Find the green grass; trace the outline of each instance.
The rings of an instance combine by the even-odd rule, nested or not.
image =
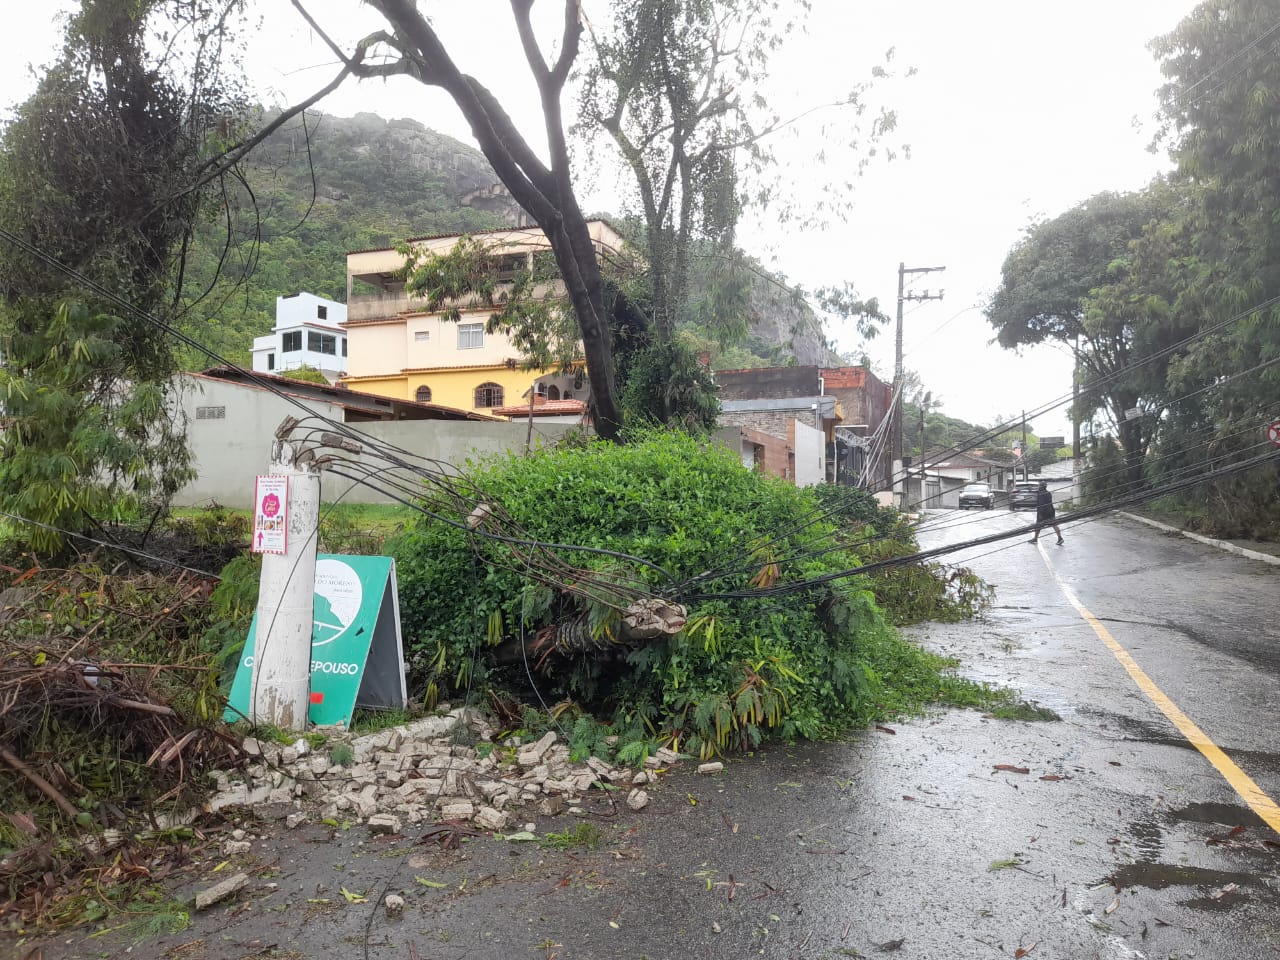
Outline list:
[[[955,673],[959,661],[923,649],[898,636],[882,637],[868,652],[871,667],[884,681],[876,703],[877,711],[869,720],[880,720],[919,715],[929,708],[938,705],[979,710],[1001,719],[1036,721],[1060,720],[1056,712],[1021,699],[1017,691],[967,679]]]
[[[409,711],[397,709],[380,710],[356,709],[353,714],[350,730],[354,735],[364,735],[407,723],[415,718]]]
[[[1053,710],[1025,700],[1018,700],[1010,704],[1000,705],[990,710],[991,715],[999,719],[1005,719],[1038,722],[1045,722],[1060,721],[1061,717]]]
[[[603,839],[603,834],[599,827],[592,823],[580,822],[571,830],[560,833],[545,833],[538,838],[539,845],[546,848],[558,850],[583,849],[596,849]]]
[[[354,752],[352,748],[348,743],[336,743],[330,748],[329,757],[331,763],[338,766],[347,766],[351,764],[354,759]]]

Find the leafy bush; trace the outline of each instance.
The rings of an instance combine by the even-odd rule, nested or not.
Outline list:
[[[570,698],[604,720],[619,736],[619,753],[640,754],[656,738],[701,755],[757,745],[766,737],[824,737],[880,714],[886,701],[879,662],[923,661],[921,652],[897,639],[881,614],[865,577],[842,578],[783,597],[682,599],[820,577],[859,565],[858,555],[834,541],[835,525],[821,517],[814,494],[745,469],[733,453],[675,433],[647,435],[630,444],[542,450],[525,459],[505,458],[472,467],[471,480],[536,540],[608,549],[641,557],[669,572],[675,584],[650,567],[580,552],[560,552],[564,559],[594,576],[635,579],[688,605],[688,626],[673,638],[629,645],[614,640],[610,613],[530,578],[530,549],[477,538],[474,553],[464,532],[426,516],[390,546],[398,562],[402,620],[415,683],[430,700],[481,684],[517,689],[526,683],[526,664],[540,669],[538,695],[547,703]],[[586,653],[548,653],[546,638],[574,632],[575,623]]]
[[[290,379],[303,382],[327,385],[329,381],[319,369],[304,365],[298,367],[280,371],[278,375]]]
[[[971,618],[989,608],[994,598],[994,589],[969,568],[932,562],[892,566],[868,574],[872,590],[887,619],[897,626],[929,620],[951,622]],[[813,488],[825,511],[842,526],[841,535],[857,548],[866,564],[903,557],[920,551],[914,528],[904,515],[892,508],[880,506],[871,493],[853,488],[824,485]]]
[[[233,511],[215,503],[199,510],[169,517],[166,524],[174,533],[187,537],[196,545],[202,547],[219,547],[230,546],[242,548],[249,543],[251,528],[250,518],[246,513]]]
[[[259,554],[242,554],[223,566],[218,585],[210,595],[209,623],[202,636],[202,646],[212,657],[220,672],[220,684],[225,691],[231,686],[256,608],[258,599],[261,564]]]

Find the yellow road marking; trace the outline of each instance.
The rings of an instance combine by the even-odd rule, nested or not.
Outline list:
[[[1166,716],[1183,735],[1221,774],[1228,783],[1254,812],[1280,835],[1280,806],[1270,797],[1238,766],[1162,691],[1107,629],[1081,602],[1056,572],[1043,548],[1038,546],[1043,560],[1066,598],[1113,654],[1141,690]]]

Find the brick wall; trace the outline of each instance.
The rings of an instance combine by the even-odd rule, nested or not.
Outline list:
[[[720,398],[726,400],[771,399],[817,395],[819,371],[816,366],[783,367],[716,371],[715,377],[720,389]]]
[[[742,439],[756,446],[756,467],[766,474],[790,479],[793,475],[791,443],[786,438],[773,435],[749,428],[742,428]]]
[[[777,410],[775,411],[722,411],[718,419],[721,425],[743,427],[776,437],[787,437],[790,425],[796,416],[796,411]]]

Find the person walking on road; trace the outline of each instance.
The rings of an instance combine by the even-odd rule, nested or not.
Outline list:
[[[1041,480],[1037,494],[1036,522],[1035,533],[1029,542],[1036,543],[1041,529],[1046,524],[1051,525],[1057,536],[1057,544],[1061,545],[1064,542],[1059,527],[1056,522],[1056,514],[1053,502],[1052,494],[1047,487],[1047,481]]]

